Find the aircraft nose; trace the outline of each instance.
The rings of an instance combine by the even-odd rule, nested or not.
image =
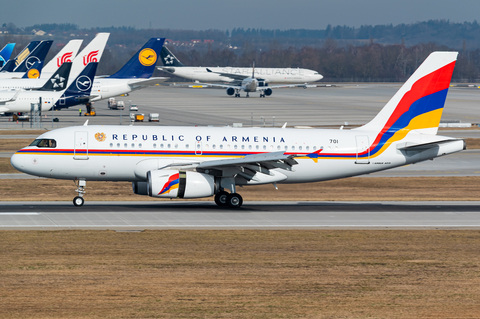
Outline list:
[[[24,172],[24,156],[20,155],[22,154],[15,153],[11,158],[11,164],[13,167],[19,171]]]

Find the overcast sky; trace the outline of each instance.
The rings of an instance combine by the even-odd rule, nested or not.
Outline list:
[[[316,0],[239,0],[235,1],[223,0],[84,0],[78,1],[38,0],[3,1],[0,12],[0,24],[11,22],[20,27],[43,23],[75,23],[81,28],[115,26],[130,26],[138,28],[161,28],[202,30],[211,29],[230,30],[237,27],[250,28],[279,29],[301,28],[310,29],[324,29],[328,24],[354,26],[366,25],[411,23],[433,19],[447,19],[453,22],[473,21],[480,17],[480,0]]]

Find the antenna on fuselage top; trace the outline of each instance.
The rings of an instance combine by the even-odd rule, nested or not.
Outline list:
[[[83,126],[88,126],[88,124],[89,120],[87,119],[85,123],[84,122]]]

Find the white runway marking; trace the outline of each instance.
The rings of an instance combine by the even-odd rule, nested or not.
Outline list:
[[[26,216],[30,216],[41,215],[41,213],[27,212],[28,213],[11,212],[2,212],[4,213],[0,213],[0,215],[4,216],[15,215]]]

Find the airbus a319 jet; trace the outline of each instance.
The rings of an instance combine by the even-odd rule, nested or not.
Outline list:
[[[11,158],[12,165],[20,171],[37,176],[76,181],[78,195],[72,202],[77,206],[83,205],[86,181],[131,181],[135,194],[163,198],[195,198],[215,196],[215,202],[220,206],[238,208],[242,206],[242,196],[236,192],[237,185],[248,185],[317,182],[371,173],[431,159],[464,150],[465,142],[459,139],[437,135],[438,128],[457,56],[457,52],[435,52],[430,55],[376,116],[364,126],[350,130],[266,128],[129,126],[80,126],[56,129],[39,136],[32,144],[17,151]]]

